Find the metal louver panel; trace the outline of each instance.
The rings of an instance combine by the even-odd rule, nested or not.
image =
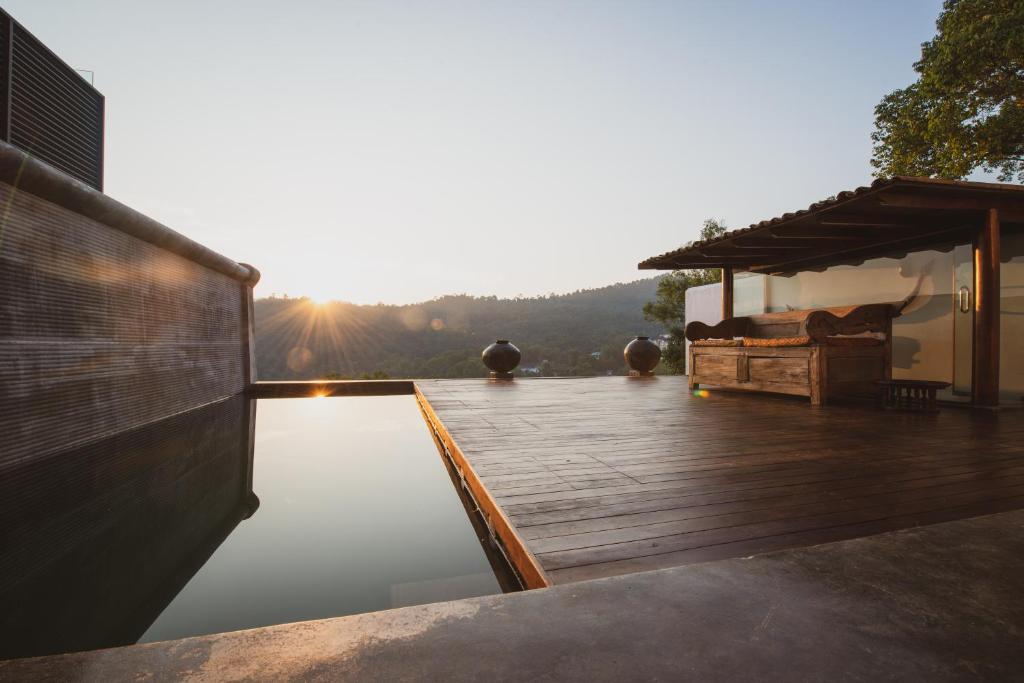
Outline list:
[[[3,100],[1,110],[4,139],[75,178],[102,191],[103,177],[104,97],[26,30],[5,14],[0,32],[0,57],[3,61],[0,78]]]

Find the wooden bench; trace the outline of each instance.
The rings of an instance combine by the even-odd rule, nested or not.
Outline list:
[[[685,336],[691,342],[689,350],[689,387],[694,389],[707,385],[733,389],[808,396],[813,405],[824,405],[829,398],[841,396],[874,397],[876,390],[876,380],[891,379],[892,357],[892,319],[902,311],[902,305],[885,303],[807,310],[788,311],[731,318],[714,325],[691,321],[685,328]],[[785,344],[777,346],[764,346],[760,344]]]

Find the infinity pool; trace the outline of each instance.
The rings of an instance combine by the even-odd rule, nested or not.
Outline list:
[[[66,455],[4,480],[0,509],[10,521],[0,536],[0,623],[4,637],[0,657],[14,657],[168,639],[502,592],[514,583],[471,521],[411,395],[382,397],[229,400]]]

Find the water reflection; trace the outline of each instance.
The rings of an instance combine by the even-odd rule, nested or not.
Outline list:
[[[481,546],[482,528],[473,527],[410,396],[349,399],[276,399],[253,402],[238,396],[4,475],[0,481],[0,658],[45,654],[167,639],[501,592],[499,580]]]
[[[243,518],[250,516],[259,503],[252,491],[252,402],[240,397],[214,404],[3,474],[0,487],[0,657],[9,658],[134,643]]]

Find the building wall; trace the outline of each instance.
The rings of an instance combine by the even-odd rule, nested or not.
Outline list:
[[[721,322],[721,284],[710,284],[697,287],[688,288],[684,293],[685,309],[685,323],[699,321],[711,325]],[[686,341],[686,373],[690,372],[688,351],[690,342]]]
[[[716,283],[687,289],[685,293],[685,302],[686,322],[700,321],[710,325],[714,325],[721,321],[721,284]]]
[[[736,280],[735,297],[736,315],[870,303],[898,302],[913,296],[912,301],[893,325],[893,375],[898,378],[954,381],[954,363],[963,363],[968,377],[970,364],[969,349],[957,359],[954,338],[954,268],[959,254],[970,273],[970,250],[966,246],[960,251],[924,251],[912,253],[901,259],[875,259],[858,266],[836,266],[821,272],[803,272],[790,277],[746,276]],[[1004,401],[1017,401],[1024,396],[1024,358],[1020,340],[1024,338],[1024,233],[1004,231],[1002,239],[1000,391]],[[689,289],[686,294],[687,323],[695,319],[712,325],[720,320],[720,284]],[[759,298],[763,296],[764,308],[758,311]],[[950,391],[945,398],[956,398]]]
[[[894,361],[893,375],[899,377],[952,381],[953,365],[952,271],[953,253],[918,252],[901,259],[875,259],[858,266],[837,266],[821,272],[803,272],[788,278],[745,274],[737,278],[734,294],[736,315],[870,303],[897,302],[916,292],[915,299],[893,326]],[[712,324],[720,320],[720,285],[715,284],[688,290],[686,295],[687,321],[696,320]]]
[[[910,254],[903,259],[875,259],[858,266],[836,266],[821,272],[803,272],[788,278],[766,277],[768,310],[804,309],[870,303],[899,302],[914,294],[914,299],[893,325],[893,376],[899,378],[953,381],[953,252],[922,251]]]
[[[36,161],[22,159],[19,190],[12,187],[10,170],[15,148],[4,145],[0,151],[0,208],[0,471],[98,440],[244,391],[250,376],[249,308],[252,284],[237,277],[250,272]]]
[[[1000,370],[1000,391],[1004,399],[1019,401],[1024,395],[1024,233],[1008,234],[1004,231],[1001,242],[1003,260],[1001,265]]]
[[[104,97],[78,73],[0,8],[0,139],[15,145],[98,190],[103,188]]]
[[[697,321],[712,325],[721,321],[721,283],[689,288],[685,293],[686,322]],[[766,300],[766,280],[763,276],[747,273],[736,273],[734,280],[734,315],[743,316],[765,312]]]

